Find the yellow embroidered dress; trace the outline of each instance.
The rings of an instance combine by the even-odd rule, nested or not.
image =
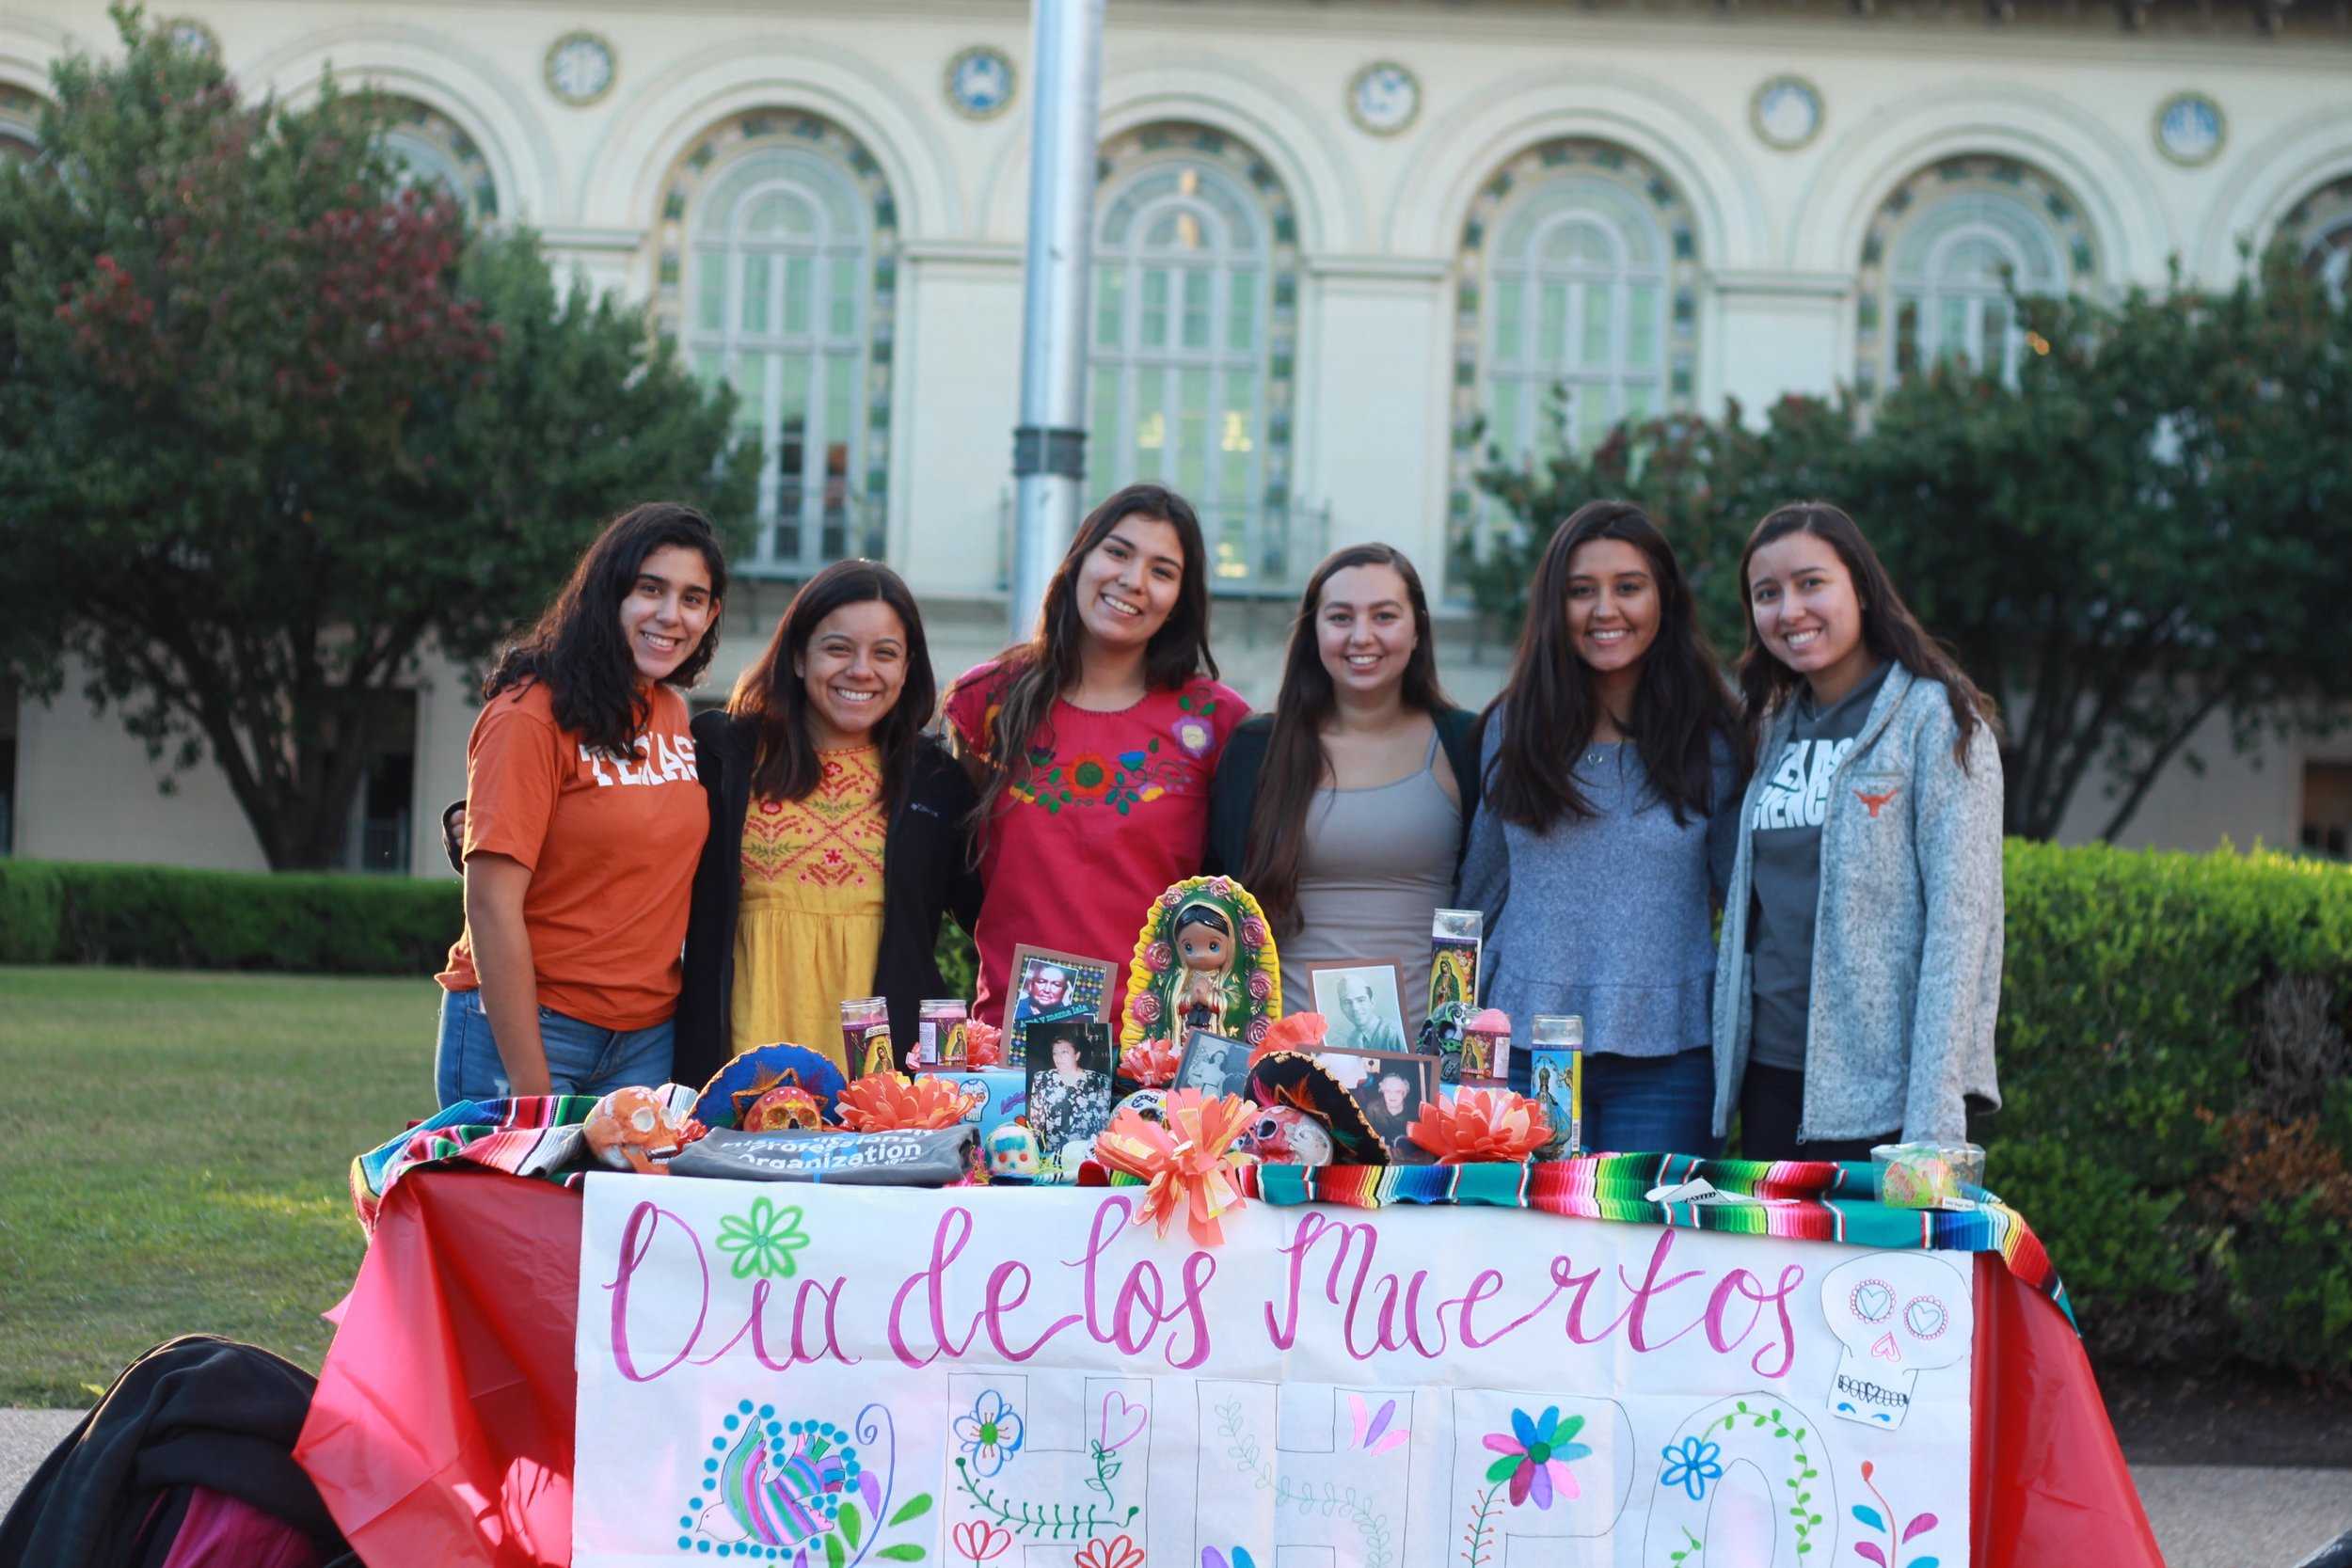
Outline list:
[[[877,752],[871,747],[820,752],[821,779],[810,795],[798,802],[763,800],[755,792],[746,812],[740,859],[741,886],[730,1006],[730,1048],[737,1054],[764,1044],[787,1041],[818,1051],[847,1071],[838,1009],[842,999],[871,995],[882,921],[884,818]]]

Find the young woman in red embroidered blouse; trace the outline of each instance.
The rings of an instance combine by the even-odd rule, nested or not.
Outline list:
[[[981,966],[974,1016],[1002,1025],[1013,946],[1040,946],[1111,963],[1110,1018],[1120,1016],[1128,961],[1150,903],[1170,883],[1199,873],[1205,846],[1210,783],[1227,736],[1248,710],[1236,692],[1219,682],[1208,643],[1209,601],[1204,540],[1192,506],[1164,486],[1138,483],[1110,496],[1085,519],[1047,589],[1034,637],[959,676],[946,704],[951,740],[977,786],[983,896],[976,935]]]

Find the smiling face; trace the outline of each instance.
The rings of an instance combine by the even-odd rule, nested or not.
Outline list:
[[[1756,548],[1749,560],[1747,587],[1751,612],[1759,642],[1771,656],[1808,680],[1818,703],[1835,702],[1872,669],[1873,661],[1863,638],[1863,614],[1851,574],[1834,546],[1822,537],[1794,531]]]
[[[1073,590],[1081,626],[1088,638],[1104,649],[1139,653],[1167,622],[1180,596],[1184,563],[1181,537],[1173,524],[1138,513],[1121,518],[1082,560],[1073,577]]]
[[[1342,568],[1327,578],[1317,600],[1315,626],[1318,656],[1336,690],[1358,698],[1381,699],[1400,687],[1419,639],[1407,584],[1395,567],[1378,562]]]
[[[872,730],[893,708],[904,688],[908,673],[906,630],[897,611],[882,600],[870,600],[841,605],[818,623],[794,665],[807,699],[807,719],[812,738],[820,749],[834,750],[865,744]]]
[[[665,680],[679,668],[700,644],[718,609],[707,563],[700,549],[671,544],[648,552],[619,611],[622,635],[640,681],[650,684]]]
[[[1178,941],[1179,953],[1187,969],[1205,971],[1218,971],[1224,967],[1230,948],[1230,937],[1205,925],[1195,925],[1184,928]]]
[[[1369,984],[1343,979],[1340,990],[1340,1009],[1343,1015],[1359,1030],[1371,1030],[1376,1022],[1373,992]]]
[[[1581,661],[1600,675],[1637,668],[1655,641],[1661,619],[1660,591],[1650,561],[1642,549],[1622,539],[1595,539],[1578,546],[1570,557],[1565,609],[1571,646]]]

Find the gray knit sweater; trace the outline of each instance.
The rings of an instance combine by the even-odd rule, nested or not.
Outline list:
[[[1507,823],[1486,808],[1475,815],[1460,877],[1459,903],[1484,913],[1486,943],[1483,1001],[1508,1013],[1521,1048],[1511,1054],[1515,1080],[1524,1077],[1528,1021],[1536,1013],[1580,1014],[1588,1051],[1659,1058],[1709,1042],[1708,1001],[1714,967],[1707,816],[1694,815],[1681,824],[1657,797],[1632,743],[1591,746],[1573,772],[1597,816],[1564,819],[1543,833]],[[1727,812],[1736,782],[1729,745],[1717,740],[1714,796]],[[1480,777],[1497,755],[1502,728],[1500,709],[1486,727]]]
[[[1945,687],[1897,665],[1890,673],[1834,783],[1824,821],[1800,1138],[1845,1140],[1899,1129],[1903,1139],[1958,1139],[1964,1131],[1964,1099],[1975,1096],[1998,1106],[1994,1051],[2002,960],[2002,769],[1996,743],[1982,727],[1971,736],[1964,770],[1952,755],[1958,733]],[[1758,768],[1745,792],[1725,898],[1712,1006],[1717,1085],[1713,1131],[1724,1135],[1747,1064],[1752,1013],[1748,946],[1752,887],[1752,816],[1769,769]],[[1768,723],[1758,755],[1775,757],[1788,735],[1793,707],[1786,703]]]

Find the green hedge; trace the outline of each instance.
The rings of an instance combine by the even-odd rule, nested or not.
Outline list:
[[[2193,856],[2011,842],[2007,850],[2008,937],[1999,1053],[2005,1109],[1979,1124],[1993,1186],[2031,1219],[2070,1286],[2093,1351],[2111,1360],[2168,1362],[2235,1357],[2352,1381],[2352,870],[2270,854]],[[0,861],[0,960],[426,974],[437,968],[462,916],[456,882],[350,876],[272,876]],[[969,993],[970,946],[951,926],[941,937],[942,968]]]
[[[2274,854],[2197,856],[2010,842],[2007,857],[2008,927],[1998,1064],[2006,1108],[1981,1124],[1990,1184],[2030,1218],[2068,1283],[2093,1351],[2110,1359],[2153,1362],[2231,1357],[2352,1379],[2352,871]]]
[[[153,866],[0,861],[0,961],[23,963],[91,963],[199,969],[261,969],[305,973],[428,974],[438,971],[462,923],[462,892],[456,880],[350,875],[230,873]]]

